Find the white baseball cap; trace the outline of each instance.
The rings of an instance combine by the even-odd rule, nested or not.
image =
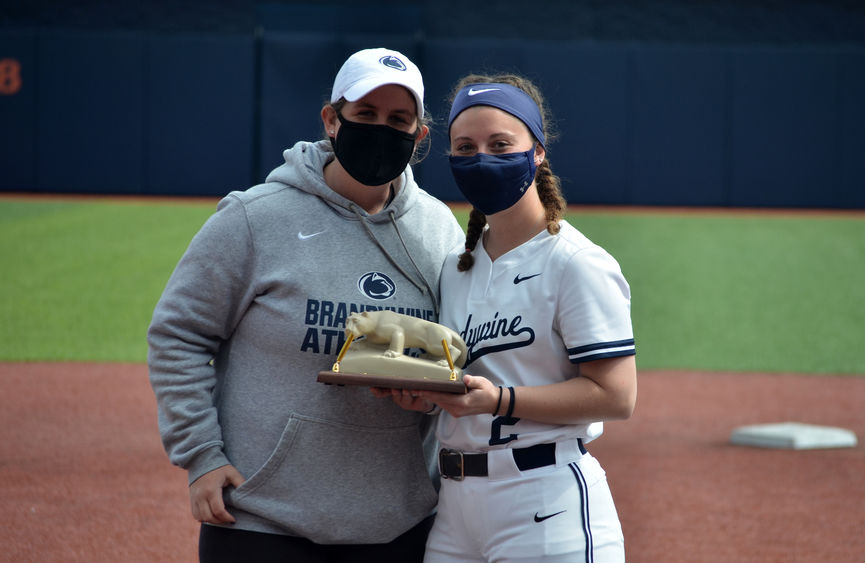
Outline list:
[[[414,95],[417,106],[418,117],[422,118],[424,114],[423,103],[424,88],[421,73],[415,64],[400,52],[383,48],[373,48],[359,51],[350,56],[341,67],[335,78],[331,98],[331,104],[343,98],[350,102],[356,101],[378,87],[389,84],[402,85]]]

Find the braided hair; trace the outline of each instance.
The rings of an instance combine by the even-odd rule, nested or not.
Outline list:
[[[544,208],[548,233],[555,235],[560,231],[559,223],[568,205],[562,193],[560,180],[552,171],[549,160],[545,155],[544,161],[537,167],[535,182],[538,194]],[[534,100],[540,111],[543,123],[543,133],[546,138],[546,144],[550,143],[554,135],[549,129],[550,118],[539,90],[530,80],[514,74],[483,75],[471,74],[460,80],[452,92],[450,99],[452,103],[458,92],[467,85],[482,83],[502,83],[514,86],[522,90]],[[486,216],[476,208],[472,208],[469,218],[464,252],[459,257],[457,267],[459,271],[467,271],[474,265],[473,252],[483,232],[486,222]]]

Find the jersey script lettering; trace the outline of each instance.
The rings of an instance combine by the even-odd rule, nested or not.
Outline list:
[[[534,330],[529,327],[521,327],[522,316],[518,315],[510,319],[504,317],[500,318],[497,311],[492,320],[472,326],[472,314],[468,316],[465,327],[460,334],[466,344],[468,351],[466,362],[466,367],[473,361],[487,354],[512,349],[528,346],[534,342],[535,336]],[[483,342],[507,338],[507,340],[499,344],[482,345]]]

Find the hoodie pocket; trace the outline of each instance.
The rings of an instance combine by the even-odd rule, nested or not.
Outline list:
[[[415,425],[393,428],[368,428],[330,422],[292,414],[275,450],[265,464],[236,490],[230,490],[226,499],[229,504],[278,524],[294,535],[298,535],[319,543],[378,543],[390,541],[430,513],[435,505],[437,496],[429,476],[418,429]]]

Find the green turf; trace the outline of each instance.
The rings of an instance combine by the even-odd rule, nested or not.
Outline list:
[[[698,215],[605,216],[592,215],[571,217],[575,225],[617,257],[632,288],[632,313],[638,350],[638,364],[643,368],[681,368],[719,370],[865,374],[865,223],[864,219],[745,215],[702,216]]]
[[[0,249],[5,267],[0,283],[0,305],[3,311],[3,322],[0,326],[0,361],[110,361],[143,362],[146,354],[145,332],[154,306],[174,266],[191,238],[213,210],[214,204],[155,205],[90,202],[54,203],[0,201]]]
[[[865,224],[864,219],[744,215],[720,215],[584,213],[568,216],[574,225],[618,258],[633,291],[633,317],[638,349],[638,364],[642,369],[683,368],[688,369],[865,374]],[[104,200],[61,202],[0,200],[0,251],[4,265],[0,283],[0,305],[4,314],[0,332],[0,361],[145,361],[145,331],[158,296],[189,240],[214,209],[214,203],[112,203]],[[464,225],[465,213],[457,213]]]

